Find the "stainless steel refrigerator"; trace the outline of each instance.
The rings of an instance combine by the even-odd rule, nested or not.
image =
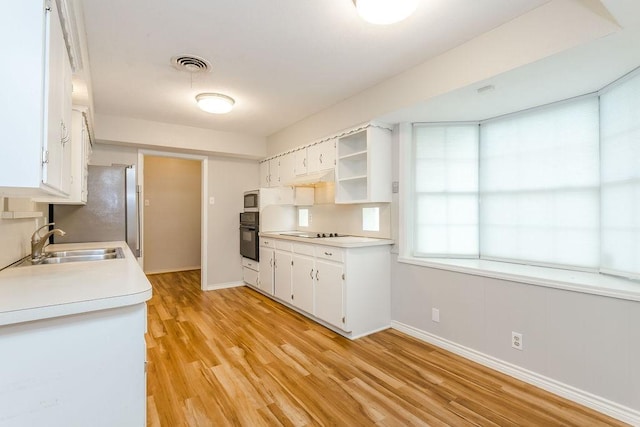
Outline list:
[[[126,241],[135,255],[140,257],[139,240],[139,227],[140,223],[138,201],[139,186],[137,186],[135,166],[118,165],[108,166],[88,166],[87,199],[86,205],[52,205],[51,217],[56,227],[66,231],[66,236],[54,236],[54,243],[67,243],[105,241]]]

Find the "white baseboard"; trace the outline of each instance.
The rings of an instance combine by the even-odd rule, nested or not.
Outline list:
[[[202,268],[199,266],[190,266],[192,267],[187,267],[168,269],[157,270],[149,271],[145,271],[145,274],[149,275],[158,274],[170,273],[188,271],[196,270],[200,270]]]
[[[437,336],[430,333],[396,321],[392,321],[392,328],[416,338],[442,348],[463,357],[528,383],[565,398],[632,425],[640,425],[640,411],[633,409],[571,386],[488,355]]]
[[[238,281],[234,282],[221,283],[213,284],[209,284],[205,286],[204,291],[207,291],[224,289],[236,287],[245,286],[245,283],[242,281]]]

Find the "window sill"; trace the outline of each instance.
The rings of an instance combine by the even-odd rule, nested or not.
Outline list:
[[[534,285],[634,301],[640,301],[640,282],[601,274],[558,269],[475,259],[449,259],[404,257],[399,255],[398,262],[492,278],[519,282]]]

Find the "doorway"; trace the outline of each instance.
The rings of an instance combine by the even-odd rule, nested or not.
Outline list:
[[[145,274],[163,273],[171,271],[201,270],[201,289],[205,289],[207,281],[207,237],[206,229],[207,219],[207,157],[182,154],[140,150],[138,162],[140,171],[138,183],[141,187],[140,203],[141,223],[141,248],[142,252],[141,263]]]

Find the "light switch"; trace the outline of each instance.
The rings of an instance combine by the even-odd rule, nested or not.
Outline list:
[[[150,206],[150,201],[149,199],[145,199],[144,202],[144,206]]]
[[[211,196],[210,198],[209,196],[209,203],[210,205],[214,205],[215,203],[215,197]]]

